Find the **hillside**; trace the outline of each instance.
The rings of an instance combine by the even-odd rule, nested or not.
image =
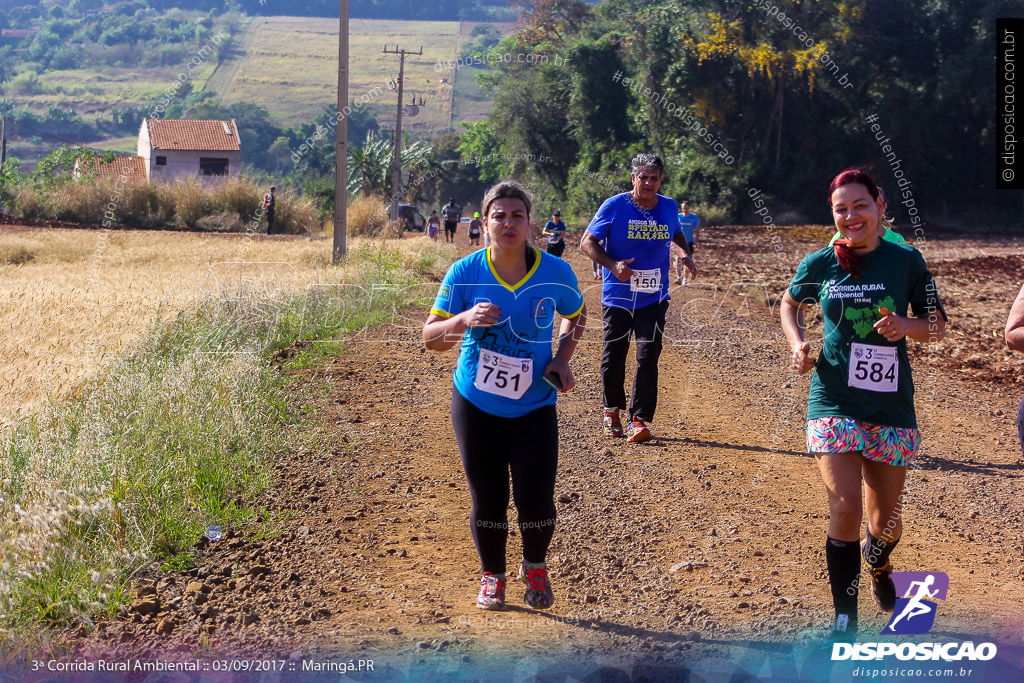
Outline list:
[[[243,38],[222,63],[206,86],[219,93],[224,103],[251,102],[265,106],[280,124],[294,126],[311,120],[336,99],[338,35],[337,20],[323,18],[270,17],[253,19]],[[405,122],[406,129],[419,134],[439,133],[448,129],[452,106],[453,72],[439,69],[455,58],[461,38],[460,22],[397,21],[354,19],[350,21],[350,99],[367,98],[366,108],[382,122],[394,120],[395,97],[387,84],[398,75],[399,61],[396,55],[382,53],[383,45],[413,50],[423,47],[423,54],[406,57],[404,90],[426,100],[418,116]],[[455,110],[465,113],[465,120],[478,120],[489,114],[490,106],[480,106],[480,100],[488,101],[475,84],[475,71],[466,69],[458,73]]]
[[[336,100],[338,27],[336,18],[274,17],[241,17],[229,24],[222,47],[189,72],[186,83],[195,92],[214,92],[222,104],[251,103],[266,106],[275,125],[288,128],[311,123]],[[22,111],[33,112],[39,120],[23,121],[15,114],[9,128],[10,153],[31,165],[58,144],[65,142],[124,152],[135,151],[134,128],[111,130],[111,122],[120,108],[134,108],[146,113],[167,99],[184,68],[179,64],[116,66],[86,63],[65,69],[43,68],[30,62],[18,67],[20,85],[12,87],[14,79],[2,83],[3,94]],[[468,44],[475,23],[354,19],[350,23],[350,100],[363,97],[367,111],[385,125],[393,128],[395,96],[388,83],[398,75],[398,57],[382,53],[383,44],[416,50],[422,45],[424,53],[406,59],[406,94],[424,98],[418,117],[405,119],[404,128],[413,135],[428,137],[448,131],[459,122],[479,121],[490,113],[490,97],[479,89],[475,79],[481,68],[452,69],[448,67]],[[80,123],[73,127],[51,125],[43,119],[55,105],[72,113]],[[513,24],[489,24],[502,34],[511,31]],[[76,132],[79,128],[92,130],[89,122],[96,122],[94,134]],[[188,64],[192,52],[183,59]]]

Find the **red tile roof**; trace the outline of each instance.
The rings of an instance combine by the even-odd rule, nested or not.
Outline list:
[[[94,158],[89,166],[91,171],[101,178],[105,178],[126,176],[131,179],[146,180],[145,158],[139,156],[129,155],[115,156],[112,163],[106,164],[101,162],[100,158]]]
[[[235,127],[231,121],[179,119],[156,119],[148,118],[147,123],[151,144],[154,149],[165,150],[214,151],[240,151],[239,141]]]

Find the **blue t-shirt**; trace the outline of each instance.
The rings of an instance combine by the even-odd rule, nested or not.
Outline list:
[[[680,212],[678,218],[687,242],[694,242],[694,228],[700,226],[699,216],[692,212],[687,216]]]
[[[669,299],[668,293],[670,258],[669,244],[681,228],[678,219],[678,206],[674,200],[660,195],[654,209],[647,211],[637,206],[626,192],[613,196],[604,202],[588,227],[589,232],[600,240],[608,239],[606,251],[615,260],[636,259],[628,266],[634,271],[659,271],[656,281],[653,276],[622,282],[608,269],[604,269],[602,305],[627,309],[637,309]],[[651,285],[654,281],[659,285],[652,291]]]
[[[557,392],[541,378],[553,356],[552,342],[556,312],[567,319],[579,315],[583,307],[583,297],[571,266],[561,259],[532,247],[536,260],[523,280],[513,285],[506,284],[497,274],[490,259],[491,248],[482,249],[454,263],[444,277],[431,311],[435,315],[450,318],[484,301],[500,306],[502,319],[490,327],[467,328],[463,338],[458,362],[453,375],[455,387],[463,397],[485,412],[502,417],[518,417],[557,402]],[[518,359],[531,359],[530,373],[519,372],[524,366]],[[516,398],[509,397],[529,380],[529,386]],[[493,368],[480,365],[481,358],[494,364]]]
[[[556,234],[548,236],[548,243],[555,244],[563,241],[563,237],[561,233],[565,232],[567,226],[562,222],[555,223],[553,220],[549,220],[544,226],[544,230],[553,232]]]

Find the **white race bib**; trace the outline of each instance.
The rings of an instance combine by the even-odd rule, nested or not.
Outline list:
[[[661,269],[651,269],[649,270],[633,270],[630,280],[630,287],[632,292],[648,293],[659,292],[661,289]]]
[[[851,344],[848,380],[848,386],[879,392],[896,392],[898,387],[898,359],[897,346],[881,346],[857,343]]]
[[[520,399],[532,383],[532,371],[533,359],[516,358],[481,348],[478,360],[478,367],[474,385],[478,389],[486,392],[513,399]]]

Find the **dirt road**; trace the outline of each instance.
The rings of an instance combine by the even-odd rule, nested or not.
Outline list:
[[[201,566],[186,575],[159,574],[139,583],[140,601],[160,599],[150,615],[134,610],[86,635],[73,634],[81,652],[116,657],[204,651],[243,657],[278,655],[295,671],[329,658],[374,659],[396,677],[517,678],[619,670],[619,677],[679,678],[683,671],[782,675],[785,661],[802,661],[820,641],[832,613],[823,557],[828,505],[814,460],[804,452],[803,429],[809,378],[790,374],[776,304],[800,257],[827,239],[821,229],[786,230],[780,259],[755,228],[709,229],[698,253],[700,280],[672,291],[653,442],[634,446],[600,433],[600,291],[586,260],[571,246],[568,255],[584,287],[593,323],[573,362],[580,385],[559,401],[561,448],[556,496],[560,519],[549,558],[557,603],[544,615],[524,608],[519,585],[509,582],[507,611],[483,614],[473,606],[479,572],[468,524],[470,502],[448,416],[455,352],[427,353],[418,339],[423,308],[349,343],[349,352],[320,367],[293,372],[292,400],[311,413],[301,431],[302,447],[276,466],[277,486],[266,508],[286,516],[274,533],[242,528],[203,549]],[[948,340],[930,350],[912,343],[919,419],[926,443],[909,476],[904,537],[893,558],[898,570],[946,571],[951,585],[932,634],[965,634],[1020,645],[1024,599],[1022,464],[1015,426],[1022,362],[1000,351],[1002,323],[1024,272],[1020,243],[994,237],[983,241],[938,241],[923,245],[952,319]],[[861,640],[879,632],[887,622],[861,590]],[[513,536],[508,554],[513,567],[521,546]]]

